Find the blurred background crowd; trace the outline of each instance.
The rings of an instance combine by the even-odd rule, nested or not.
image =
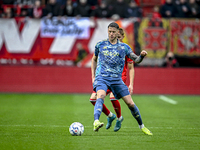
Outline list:
[[[108,18],[117,19],[138,17],[139,18],[143,17],[162,18],[160,17],[167,18],[200,18],[200,0],[161,0],[159,4],[153,1],[149,1],[149,5],[143,5],[142,1],[136,0],[0,0],[0,18],[25,17],[29,17],[36,18],[60,16],[81,17],[87,17]]]
[[[0,0],[0,84],[0,92],[20,92],[24,93],[28,92],[65,93],[90,93],[92,89],[91,84],[91,76],[89,67],[91,67],[91,60],[94,53],[95,44],[100,40],[107,38],[107,26],[111,21],[115,21],[124,29],[125,37],[123,42],[128,44],[138,56],[143,48],[149,53],[141,64],[134,64],[137,73],[135,74],[134,93],[139,94],[199,94],[200,81],[199,83],[200,69],[200,0]],[[84,35],[83,39],[79,33],[82,29]],[[64,36],[60,36],[60,33],[64,33]],[[66,66],[65,68],[57,66]]]
[[[43,18],[51,19],[53,17],[59,18],[68,17],[75,17],[79,18],[83,17],[87,17],[92,20],[95,18],[103,18],[112,19],[116,21],[128,19],[133,20],[133,25],[132,29],[129,33],[133,32],[134,35],[131,34],[127,37],[133,41],[127,44],[133,45],[134,52],[139,55],[142,48],[149,50],[149,57],[144,63],[143,61],[144,66],[154,66],[175,67],[186,66],[199,67],[200,61],[199,42],[199,29],[200,7],[200,0],[0,0],[0,18],[13,18],[18,19],[25,18],[24,21],[28,18],[40,19]],[[90,54],[86,38],[85,41],[78,40],[74,47],[71,48],[72,52],[75,48],[77,52],[77,58],[72,60],[74,65],[78,65],[80,61],[87,57],[89,58]],[[176,20],[176,22],[166,22],[172,20],[174,18],[181,18]],[[193,22],[188,23],[188,19],[193,20]],[[19,26],[20,30],[24,26]],[[4,51],[6,51],[6,47],[3,47]],[[148,21],[144,19],[148,17]],[[183,19],[183,23],[179,21]],[[180,27],[176,27],[178,23]],[[170,28],[174,26],[174,30]],[[51,45],[51,41],[47,44]],[[50,51],[47,47],[46,51]]]

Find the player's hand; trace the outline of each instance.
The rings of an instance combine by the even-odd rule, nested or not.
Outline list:
[[[141,50],[143,51],[139,54],[144,57],[148,54],[145,50],[144,50]]]
[[[129,85],[128,89],[130,94],[130,96],[133,92],[133,86]]]

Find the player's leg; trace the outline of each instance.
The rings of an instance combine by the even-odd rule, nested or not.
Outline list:
[[[133,116],[137,121],[140,127],[143,125],[143,124],[140,113],[138,108],[133,101],[130,95],[127,95],[123,97],[122,98],[129,108],[130,109]]]
[[[121,106],[118,100],[114,97],[113,93],[110,94],[110,99],[112,103],[114,109],[117,115],[117,119],[114,129],[114,131],[118,131],[121,127],[122,121],[123,121],[123,117],[121,115]]]
[[[114,97],[113,93],[110,94],[110,99],[114,109],[117,115],[117,118],[120,118],[121,116],[121,106],[118,100]]]
[[[128,90],[128,87],[124,84],[122,80],[120,81],[121,80],[117,81],[116,80],[115,84],[113,84],[111,85],[111,89],[115,97],[119,99],[122,98],[129,108],[133,116],[137,121],[141,130],[146,134],[149,135],[153,135],[144,125],[142,121],[142,119],[138,108],[133,101],[130,94]]]
[[[102,112],[107,116],[112,116],[113,113],[107,108],[105,104],[103,104],[103,107]],[[96,91],[95,93],[94,91],[91,95],[90,100],[91,103],[95,106],[96,101],[97,97]]]
[[[108,116],[107,114],[107,122],[106,129],[109,129],[111,126],[113,121],[115,120],[116,116],[116,115],[111,112],[110,112]],[[112,92],[108,89],[106,93],[106,95],[110,94]]]
[[[133,101],[131,97],[131,95],[127,95],[123,97],[122,98],[129,108],[131,112],[131,113],[133,116],[137,121],[139,125],[139,127],[145,134],[149,135],[153,135],[150,130],[147,129],[144,125],[142,121],[141,115],[139,110],[135,103]]]
[[[93,123],[94,127],[94,131],[98,131],[99,129],[100,128],[105,124],[99,121],[99,119],[103,108],[103,104],[106,96],[106,92],[104,92],[108,89],[104,90],[100,89],[101,90],[97,90],[97,98],[94,108],[94,125]]]

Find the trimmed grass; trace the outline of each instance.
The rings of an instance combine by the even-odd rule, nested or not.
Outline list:
[[[132,98],[140,110],[144,124],[153,132],[153,136],[144,135],[140,130],[136,121],[131,115],[130,111],[122,100],[120,100],[124,120],[121,129],[117,132],[113,132],[114,125],[107,131],[104,126],[97,133],[93,132],[93,107],[89,101],[90,95],[84,94],[4,94],[0,94],[0,149],[3,150],[71,150],[87,150],[100,149],[119,150],[123,149],[164,150],[199,150],[200,148],[200,96],[183,95],[164,95],[167,97],[177,102],[176,106],[159,99],[159,95],[133,95]],[[71,136],[68,130],[69,127],[72,122],[80,122],[84,125],[85,130],[82,136]],[[114,110],[111,103],[107,97],[105,101],[106,106],[114,113]],[[106,116],[102,113],[100,120],[107,124]]]

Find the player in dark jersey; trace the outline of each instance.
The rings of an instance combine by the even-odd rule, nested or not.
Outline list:
[[[115,120],[117,114],[117,120],[114,129],[115,132],[119,130],[121,127],[121,123],[122,125],[123,118],[121,114],[121,107],[119,101],[114,97],[113,93],[109,90],[108,89],[106,95],[110,94],[110,99],[114,108],[116,115],[111,112],[105,105],[104,103],[102,111],[107,116],[107,122],[106,129],[109,129],[111,126],[113,121]],[[124,83],[126,83],[127,75],[127,68],[129,68],[129,71],[130,83],[128,87],[129,89],[129,91],[132,95],[133,89],[133,85],[134,73],[133,60],[132,60],[126,56],[125,59],[125,63],[124,68],[122,74],[122,79]],[[124,32],[122,28],[119,28],[119,32],[118,37],[119,41],[122,42],[124,38]],[[90,101],[94,106],[96,102],[96,93],[94,90],[92,94],[91,93]]]
[[[125,60],[125,56],[127,56],[131,59],[137,63],[140,63],[147,54],[147,52],[143,50],[140,54],[140,56],[137,56],[127,44],[121,42],[117,39],[119,27],[117,23],[114,22],[109,24],[108,29],[108,38],[109,39],[98,42],[95,47],[95,52],[92,59],[91,69],[92,75],[93,86],[93,90],[97,92],[97,98],[94,109],[94,131],[97,131],[105,124],[99,121],[99,119],[102,111],[104,100],[106,96],[106,92],[109,88],[112,91],[116,99],[118,99],[122,98],[129,108],[133,116],[137,121],[139,125],[139,127],[145,134],[149,135],[153,135],[150,130],[149,130],[144,126],[139,110],[136,105],[133,101],[127,87],[124,83],[121,78],[121,76],[124,66]]]

